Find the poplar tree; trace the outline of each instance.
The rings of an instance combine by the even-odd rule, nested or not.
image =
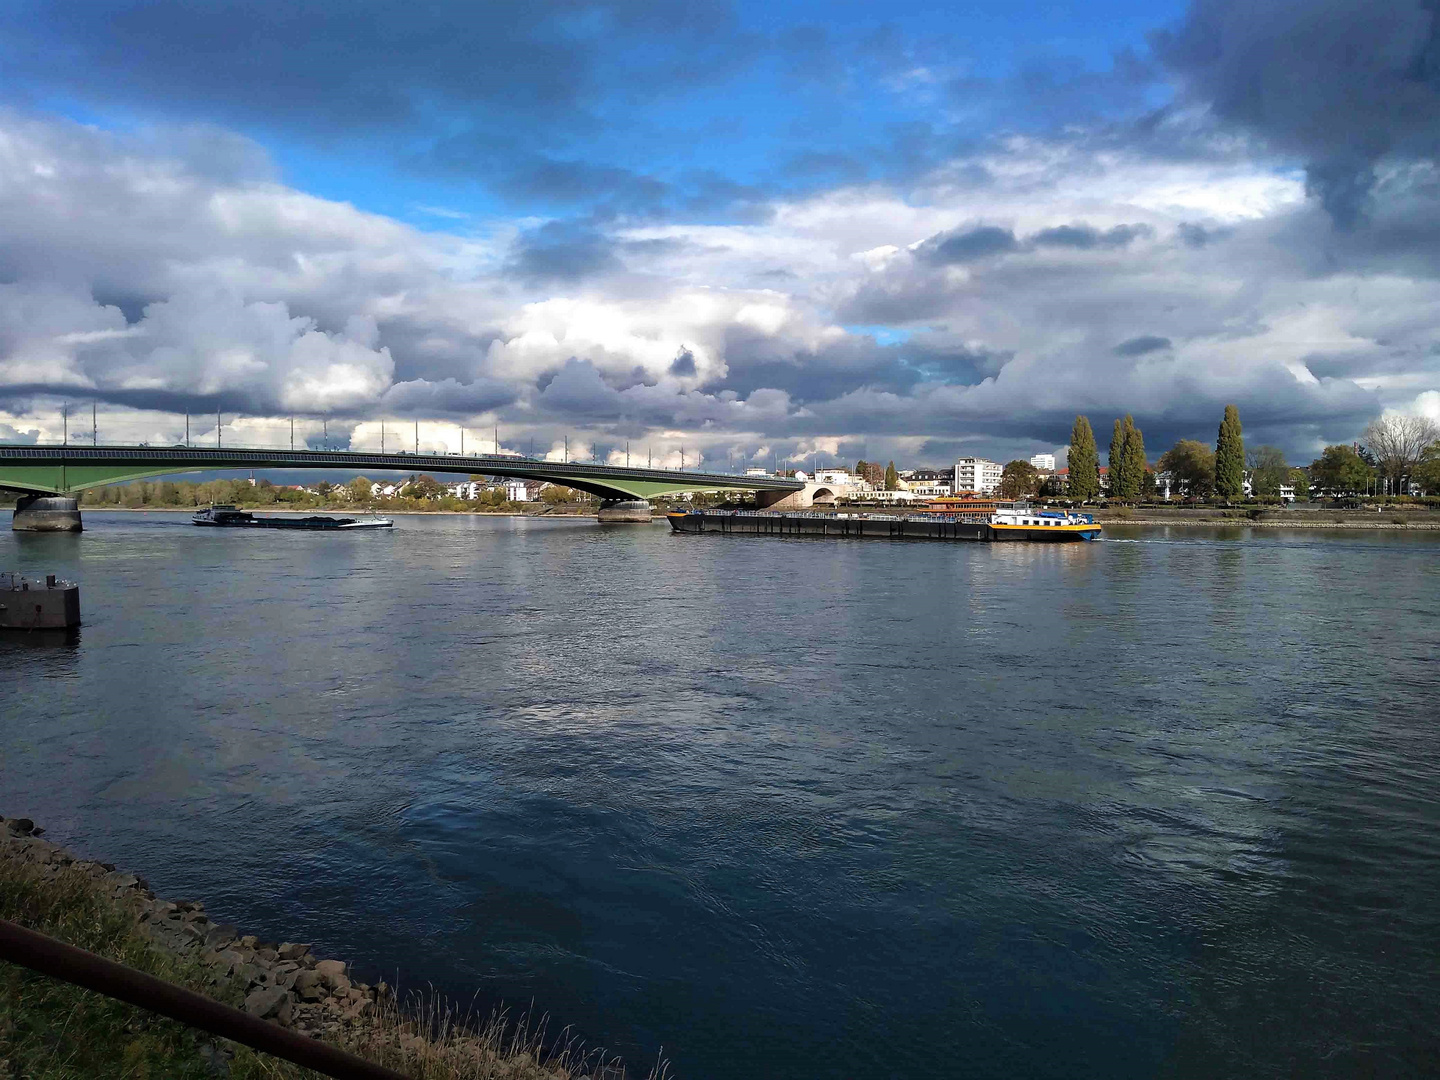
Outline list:
[[[886,491],[895,491],[899,489],[899,477],[893,460],[889,462],[885,471],[884,485]]]
[[[1120,468],[1123,457],[1126,431],[1122,420],[1116,419],[1114,426],[1108,456],[1108,495],[1112,498],[1120,498],[1119,482],[1120,476]]]
[[[1241,497],[1243,493],[1245,455],[1242,429],[1237,408],[1233,405],[1227,405],[1219,429],[1216,447],[1215,479],[1216,493],[1227,500]]]
[[[1068,493],[1071,498],[1081,501],[1095,498],[1099,494],[1098,454],[1093,432],[1088,418],[1078,414],[1073,424],[1068,455]]]
[[[1146,472],[1147,464],[1142,431],[1134,426],[1132,418],[1127,415],[1125,419],[1124,444],[1120,468],[1120,487],[1121,497],[1128,500],[1137,499],[1141,494]]]

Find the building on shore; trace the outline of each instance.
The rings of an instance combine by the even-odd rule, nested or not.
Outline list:
[[[949,470],[917,469],[908,471],[900,475],[909,491],[918,496],[931,498],[947,496],[953,493],[953,473]]]
[[[999,487],[1003,473],[1003,466],[988,459],[971,457],[959,459],[954,466],[952,490],[956,492],[971,491],[986,495],[993,494]]]
[[[1044,473],[1054,473],[1056,466],[1056,456],[1052,453],[1041,453],[1033,456],[1029,459],[1029,463],[1038,471]]]

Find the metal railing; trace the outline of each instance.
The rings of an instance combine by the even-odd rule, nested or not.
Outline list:
[[[190,1026],[297,1064],[338,1080],[411,1080],[405,1075],[155,977],[59,941],[9,921],[0,919],[0,959],[170,1018]]]
[[[717,486],[717,481],[734,481],[741,489],[800,490],[804,483],[785,477],[760,477],[648,466],[622,466],[590,461],[562,462],[504,454],[416,453],[404,450],[383,452],[321,449],[286,449],[269,447],[137,446],[30,445],[0,444],[0,461],[47,461],[59,458],[70,464],[128,461],[160,464],[172,460],[190,465],[210,465],[214,468],[277,467],[303,468],[325,466],[351,468],[369,467],[394,471],[459,471],[483,474],[528,476],[532,474],[569,473],[581,478],[652,479],[669,482],[679,478],[705,479],[707,486]]]

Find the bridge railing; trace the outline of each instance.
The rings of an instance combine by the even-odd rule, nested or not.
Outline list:
[[[617,476],[648,472],[732,479],[743,484],[798,483],[790,478],[771,475],[760,476],[649,464],[619,465],[595,458],[560,460],[508,453],[464,454],[448,450],[426,451],[313,447],[295,448],[265,444],[223,444],[219,447],[184,443],[168,444],[91,445],[73,442],[59,443],[0,443],[0,458],[49,457],[56,451],[80,459],[131,454],[153,454],[162,459],[188,452],[204,457],[234,454],[265,454],[282,460],[281,466],[304,468],[304,461],[283,462],[284,457],[314,455],[317,462],[335,465],[335,458],[351,459],[358,466],[421,471],[438,461],[475,463],[475,472],[487,472],[486,466],[506,466],[540,470],[562,469],[573,467],[610,472]]]

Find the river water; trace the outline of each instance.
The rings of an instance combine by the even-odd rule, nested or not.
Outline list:
[[[143,874],[162,897],[205,899],[213,918],[355,961],[363,974],[537,1010],[646,1069],[662,1050],[681,1079],[1422,1075],[1440,1061],[1440,535],[1112,528],[1102,543],[1056,547],[671,535],[666,528],[470,517],[402,517],[394,533],[295,534],[193,529],[182,515],[87,512],[83,536],[0,535],[0,567],[78,578],[86,623],[73,643],[0,639],[0,813],[33,815],[62,843]]]

